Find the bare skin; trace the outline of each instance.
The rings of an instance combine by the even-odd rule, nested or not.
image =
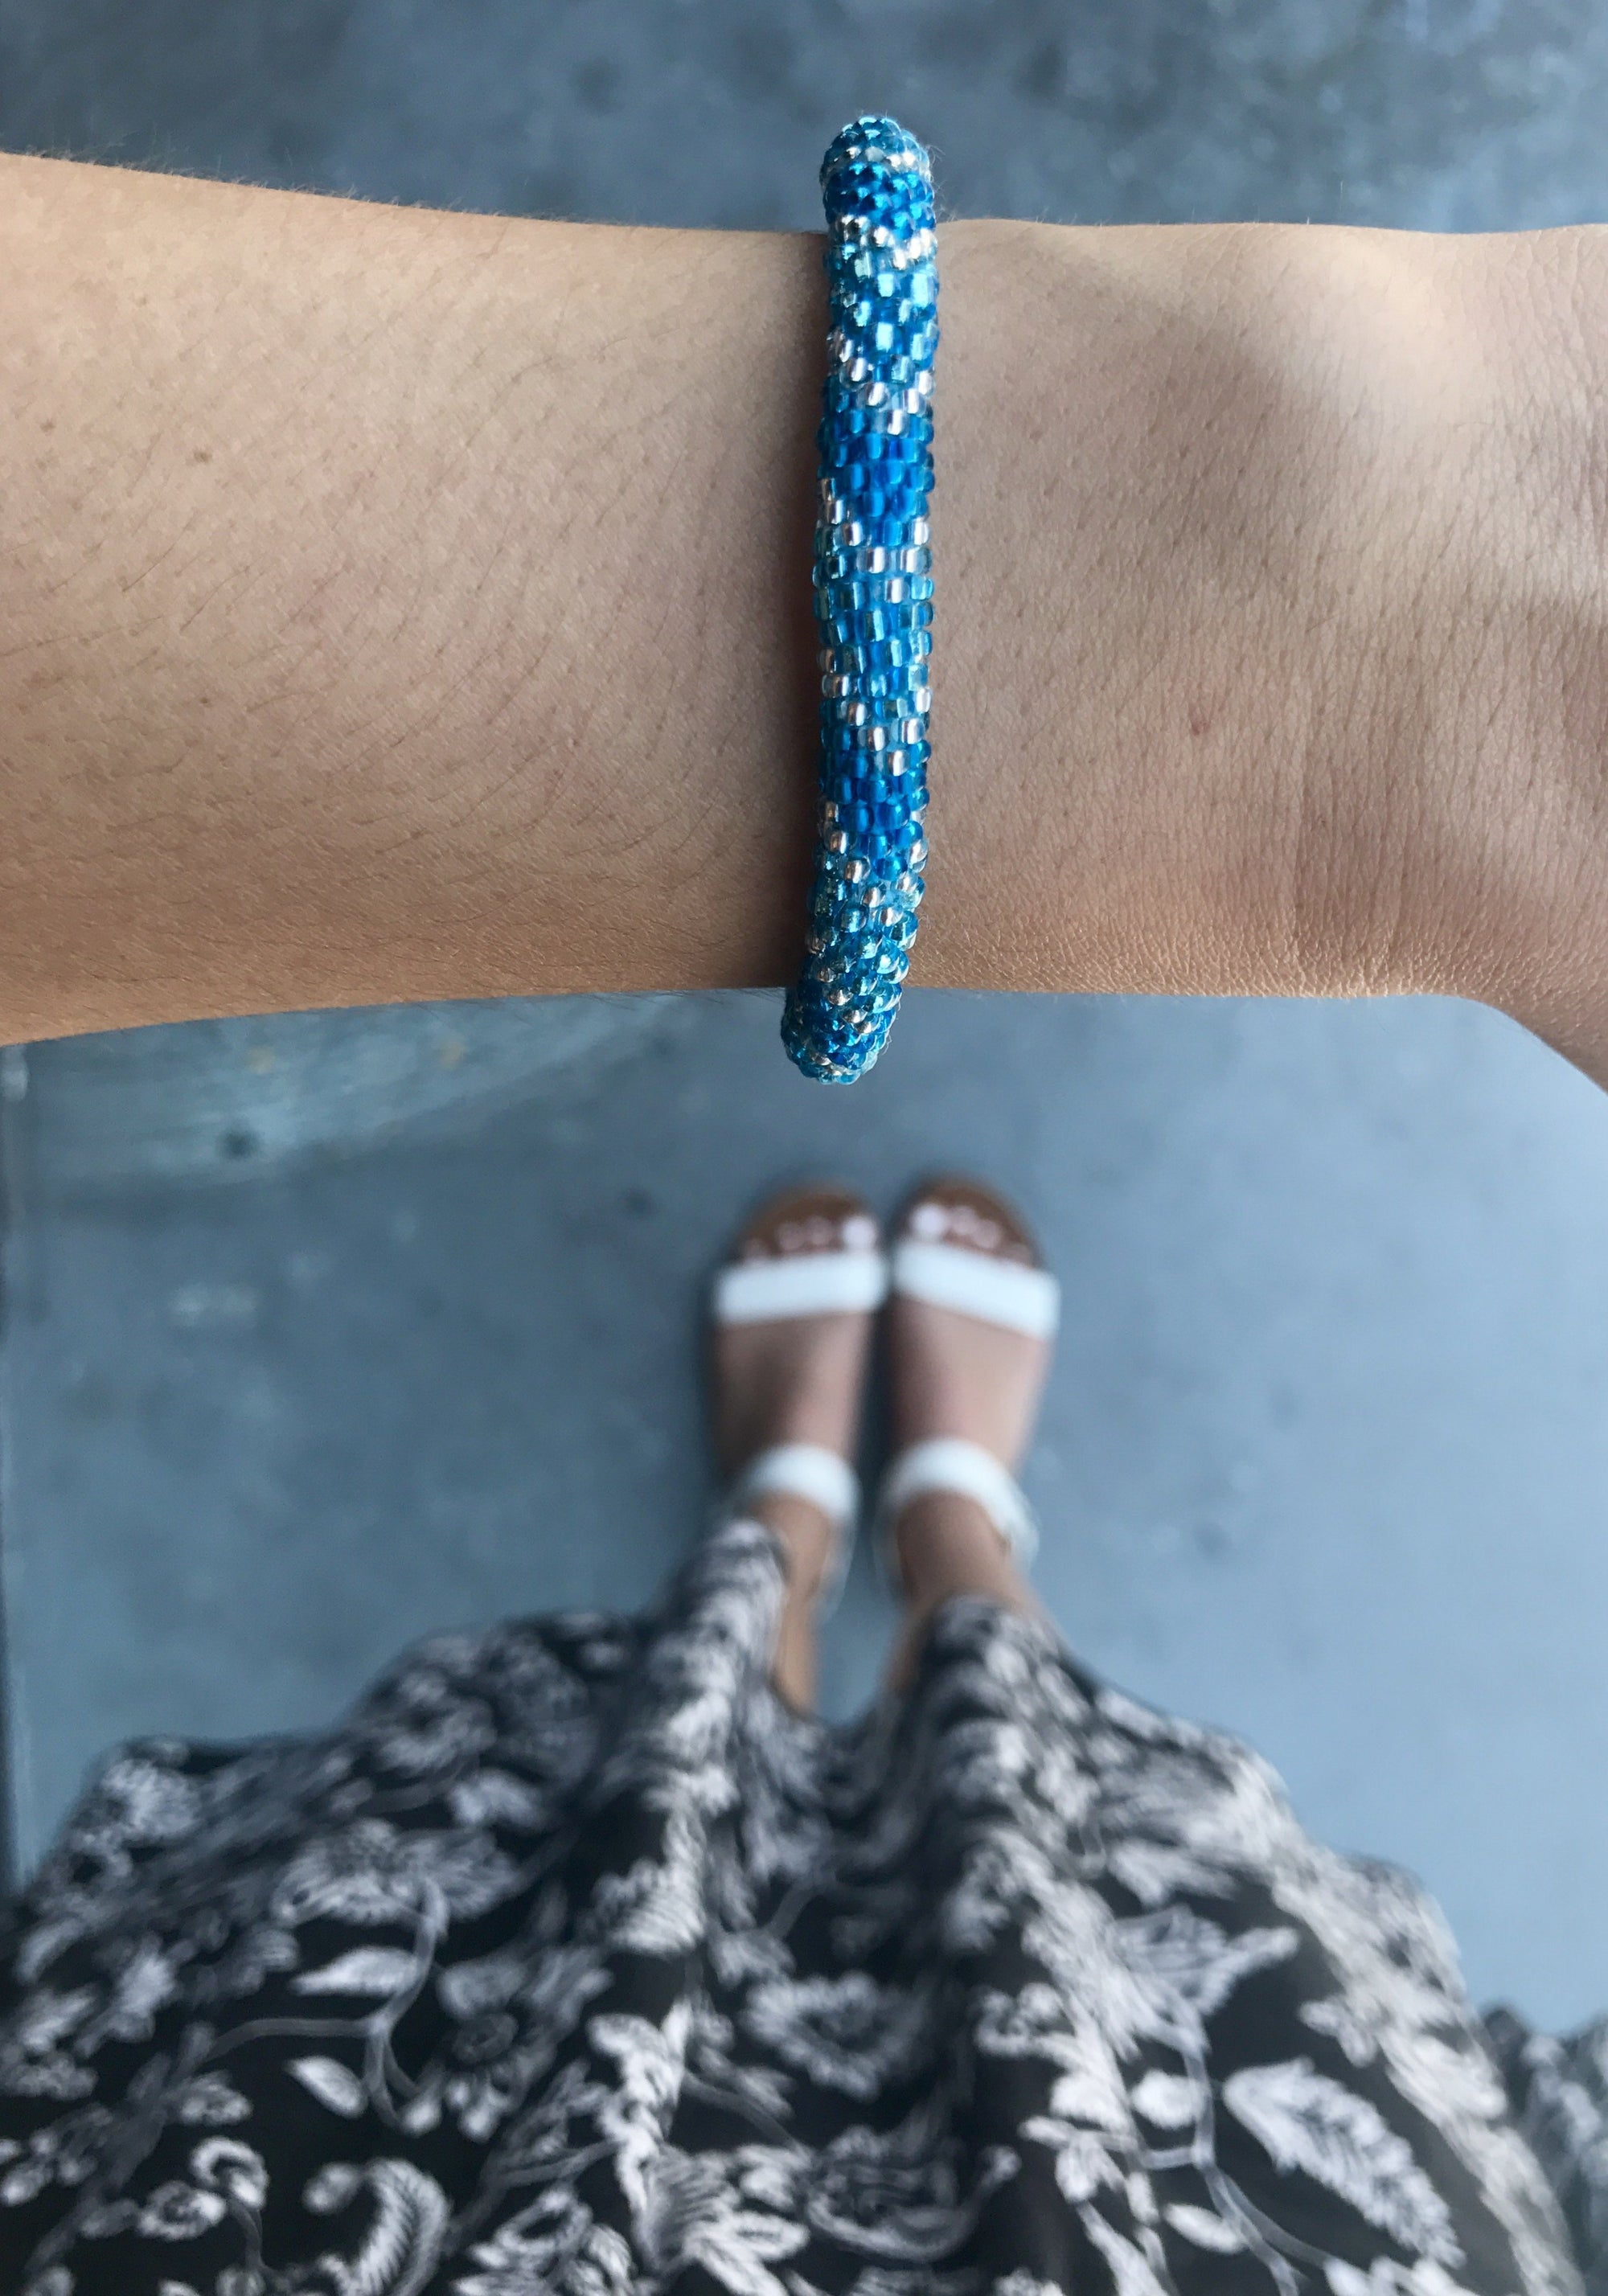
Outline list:
[[[934,1437],[956,1436],[974,1442],[1015,1473],[1029,1448],[1051,1360],[1048,1342],[923,1300],[896,1295],[889,1302],[887,1335],[892,1392],[892,1435],[895,1452]],[[942,1603],[958,1594],[979,1594],[1025,1613],[1040,1608],[1005,1542],[979,1503],[957,1493],[931,1492],[910,1501],[893,1524],[894,1546],[905,1601],[905,1617],[890,1669],[896,1687],[907,1683],[931,1615]]]
[[[831,1313],[712,1328],[715,1442],[721,1473],[729,1485],[747,1463],[773,1445],[803,1441],[854,1458],[874,1323],[870,1313]],[[883,1324],[890,1365],[893,1452],[934,1436],[959,1436],[979,1444],[1014,1472],[1028,1449],[1051,1357],[1048,1344],[924,1301],[897,1296],[886,1307]],[[892,1525],[905,1612],[889,1671],[892,1686],[906,1686],[932,1612],[953,1595],[979,1594],[1026,1613],[1040,1607],[993,1523],[975,1501],[941,1491],[914,1499]],[[755,1501],[751,1513],[777,1535],[789,1577],[773,1662],[773,1678],[782,1696],[801,1712],[813,1708],[816,1680],[816,1607],[837,1542],[825,1513],[799,1496],[772,1493]],[[773,1198],[751,1225],[763,1234],[812,1207],[844,1211],[831,1192],[808,1188]]]
[[[902,1300],[890,1306],[889,1340],[896,1396],[893,1431],[896,1448],[937,1434],[966,1434],[1014,1469],[1025,1454],[1049,1360],[1047,1346],[925,1302]],[[722,1426],[744,1425],[745,1443],[722,1458],[734,1463],[774,1443],[806,1439],[851,1456],[857,1439],[868,1316],[819,1316],[718,1335],[717,1409]],[[976,1593],[1027,1613],[1039,1607],[993,1525],[975,1502],[956,1494],[931,1493],[909,1504],[895,1527],[906,1611],[889,1672],[893,1685],[904,1686],[932,1612],[953,1595]],[[802,1498],[772,1494],[757,1502],[753,1513],[778,1536],[788,1568],[788,1587],[777,1638],[772,1676],[781,1694],[800,1712],[813,1707],[816,1683],[816,1604],[833,1544],[825,1515]]]
[[[231,1013],[521,992],[783,983],[801,944],[817,696],[807,574],[825,311],[815,234],[660,231],[432,212],[13,155],[0,159],[0,1041]],[[931,873],[914,979],[968,987],[1351,995],[1437,990],[1498,1004],[1608,1079],[1607,234],[1599,226],[1473,237],[1270,225],[1077,227],[980,219],[940,226]]]
[[[773,1445],[810,1443],[849,1461],[855,1456],[874,1324],[870,1312],[841,1312],[714,1326],[711,1333],[715,1446],[721,1475],[729,1486],[740,1470]],[[787,1564],[788,1586],[772,1671],[778,1690],[800,1711],[813,1707],[816,1684],[816,1609],[838,1544],[825,1513],[793,1495],[767,1494],[756,1500],[752,1512],[778,1536]],[[792,1248],[842,1249],[841,1221],[861,1210],[858,1200],[832,1190],[808,1186],[779,1193],[762,1207],[748,1228],[775,1245],[793,1222]],[[821,1225],[813,1237],[797,1231],[813,1214]]]

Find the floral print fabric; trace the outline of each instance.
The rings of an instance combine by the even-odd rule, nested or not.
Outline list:
[[[793,1716],[766,1681],[783,1576],[769,1534],[735,1522],[709,1538],[652,1617],[554,1616],[414,1651],[333,1734],[231,1749],[146,1742],[115,1755],[70,1822],[0,1939],[0,2289],[14,2296],[1046,2296],[1050,2293],[1580,2296],[1581,2276],[1515,2071],[1472,2013],[1438,1913],[1399,1871],[1341,1857],[1307,1838],[1267,1764],[1234,1741],[1161,1715],[1089,1677],[1047,1627],[971,1599],[939,1613],[913,1691],[843,1727]]]
[[[1512,2010],[1502,2006],[1489,2013],[1486,2026],[1505,2079],[1522,2131],[1532,2145],[1562,2202],[1588,2296],[1608,2296],[1608,2017],[1598,2019],[1563,2038],[1535,2032]]]

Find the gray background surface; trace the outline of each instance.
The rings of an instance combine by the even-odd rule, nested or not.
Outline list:
[[[733,1223],[762,1188],[823,1167],[860,1179],[885,1207],[925,1167],[967,1163],[1021,1196],[1067,1284],[1066,1331],[1029,1481],[1048,1523],[1040,1583],[1083,1654],[1135,1691],[1246,1733],[1282,1767],[1306,1820],[1339,1844],[1400,1857],[1423,1874],[1454,1918],[1474,1991],[1559,2023],[1608,2007],[1604,1475],[1608,1462],[1608,1099],[1497,1016],[1452,1002],[1341,1005],[915,996],[876,1075],[848,1094],[804,1085],[782,1059],[773,997],[577,1000],[209,1024],[33,1047],[0,1061],[6,1226],[0,1431],[10,1759],[20,1858],[31,1864],[92,1757],[127,1731],[242,1732],[319,1725],[413,1635],[560,1602],[635,1603],[695,1534],[709,1503],[697,1351],[700,1288]],[[373,197],[608,219],[813,229],[819,152],[856,110],[890,108],[934,148],[943,210],[1101,221],[1275,217],[1458,231],[1539,226],[1603,216],[1608,19],[1594,7],[1477,1],[1085,5],[516,4],[488,0],[0,0],[0,144]],[[866,1694],[889,1620],[863,1556],[827,1652],[833,1711]]]

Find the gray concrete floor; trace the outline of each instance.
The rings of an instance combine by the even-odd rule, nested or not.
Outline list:
[[[0,1429],[10,1757],[20,1857],[31,1863],[91,1758],[126,1731],[235,1733],[318,1725],[413,1635],[559,1602],[636,1602],[694,1535],[710,1503],[697,1376],[699,1290],[735,1218],[763,1187],[819,1167],[859,1178],[883,1204],[931,1164],[968,1163],[1021,1195],[1068,1284],[1067,1326],[1030,1482],[1048,1525],[1041,1584],[1084,1654],[1135,1691],[1245,1732],[1286,1774],[1303,1816],[1331,1839],[1414,1865],[1453,1915],[1474,1988],[1560,2023],[1608,2005],[1604,1539],[1608,1100],[1498,1017],[1453,1003],[1347,1006],[915,996],[879,1071],[849,1094],[805,1086],[778,1051],[775,999],[737,996],[295,1017],[32,1047],[0,1069],[8,1212]],[[813,227],[819,151],[855,110],[891,108],[936,148],[945,209],[1101,220],[1275,216],[1449,229],[1525,227],[1601,216],[1608,21],[1596,9],[1467,0],[1146,7],[562,4],[534,12],[501,0],[0,0],[0,143],[391,198],[665,222]],[[862,1560],[829,1649],[828,1703],[846,1712],[870,1684],[888,1617]]]

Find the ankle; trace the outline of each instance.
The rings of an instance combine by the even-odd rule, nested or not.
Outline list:
[[[839,1541],[833,1523],[822,1509],[790,1492],[767,1492],[755,1500],[748,1512],[774,1533],[782,1550],[787,1575],[789,1603],[812,1603],[826,1579]]]
[[[956,1491],[934,1490],[912,1498],[900,1512],[893,1529],[893,1547],[907,1602],[920,1615],[957,1593],[980,1593],[1016,1604],[1025,1599],[1027,1591],[1011,1551],[992,1520],[979,1502]]]
[[[906,1602],[905,1617],[886,1677],[891,1691],[901,1696],[910,1689],[932,1616],[948,1600],[967,1595],[982,1597],[1025,1616],[1041,1615],[1040,1605],[1020,1573],[996,1526],[979,1504],[958,1493],[931,1492],[912,1499],[897,1518],[892,1537]]]

